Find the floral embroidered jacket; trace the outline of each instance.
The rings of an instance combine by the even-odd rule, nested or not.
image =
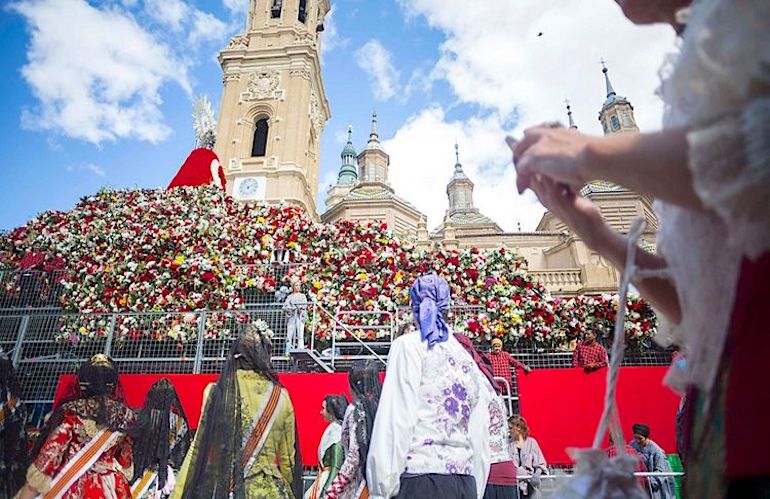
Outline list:
[[[52,481],[62,469],[99,431],[95,421],[81,415],[95,413],[95,409],[88,406],[98,403],[92,399],[82,399],[71,402],[64,406],[65,414],[61,423],[51,431],[27,472],[27,482],[42,495],[50,489]],[[62,497],[64,499],[87,498],[131,498],[129,483],[133,476],[132,442],[130,437],[122,435],[101,455],[94,465],[79,478]],[[133,411],[122,404],[108,400],[108,411],[113,414],[113,420],[117,419],[124,428],[133,423],[134,417]]]
[[[490,419],[488,409],[491,390],[484,390],[487,381],[472,358],[451,333],[448,340],[429,348],[417,330],[402,336],[393,342],[388,358],[387,372],[374,426],[367,467],[367,481],[371,498],[390,498],[398,493],[401,474],[425,474],[470,475],[475,477],[478,497],[483,496],[491,462],[489,440]]]

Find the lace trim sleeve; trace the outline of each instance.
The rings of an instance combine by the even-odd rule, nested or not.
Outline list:
[[[756,258],[770,248],[770,97],[752,101],[739,113],[728,116],[707,127],[695,130],[688,134],[689,160],[696,192],[705,206],[713,210],[724,222],[728,230],[728,240],[732,245],[751,258]]]

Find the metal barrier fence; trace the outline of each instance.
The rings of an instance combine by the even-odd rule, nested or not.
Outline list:
[[[58,308],[60,304],[60,299],[64,290],[63,281],[67,275],[67,271],[59,270],[48,272],[33,270],[0,270],[0,312],[16,311],[20,309],[41,308]]]
[[[50,403],[53,399],[59,375],[76,372],[80,364],[96,353],[106,353],[114,359],[122,373],[219,373],[234,340],[245,324],[261,319],[274,331],[273,344],[274,352],[284,352],[286,345],[286,317],[281,303],[251,303],[246,309],[235,311],[207,311],[107,314],[66,314],[60,311],[44,310],[26,310],[0,314],[0,347],[10,354],[24,387],[24,398],[31,402]],[[311,301],[306,331],[314,361],[328,371],[344,369],[357,359],[379,359],[384,365],[391,342],[400,326],[412,320],[408,310],[364,312],[340,311],[333,313]],[[571,367],[571,352],[550,352],[539,349],[514,348],[510,353],[533,368]],[[669,351],[636,358],[629,354],[626,365],[665,365],[670,357]],[[273,356],[273,365],[278,372],[298,369],[295,357]],[[507,401],[514,413],[518,411],[518,381],[515,372]],[[452,307],[449,316],[452,321],[462,320],[475,312],[471,307]],[[356,335],[363,331],[371,333],[376,341],[364,341]],[[327,331],[330,340],[322,345],[317,342],[319,334]],[[323,355],[316,351],[331,346]],[[363,315],[366,319],[363,327],[359,324]]]
[[[635,472],[634,475],[637,479],[640,485],[652,497],[658,497],[653,493],[660,481],[671,481],[673,490],[679,490],[681,481],[685,474],[684,472]],[[574,475],[570,472],[557,471],[556,473],[538,475],[536,479],[539,483],[536,497],[543,499],[554,497],[566,480],[570,479]],[[522,475],[515,477],[519,485],[525,483],[529,486],[533,479],[533,475]],[[521,488],[517,486],[517,497],[523,497]]]
[[[549,349],[521,343],[507,350],[510,354],[534,369],[541,368],[559,368],[572,366],[572,350]],[[659,347],[651,340],[645,351],[641,352],[628,348],[624,355],[623,366],[667,366],[671,364],[672,349]],[[456,329],[461,329],[465,327],[465,322],[486,312],[485,307],[468,305],[451,305],[447,315],[448,323]],[[397,323],[396,327],[400,331],[404,324],[413,321],[411,311],[408,307],[399,307],[396,314]],[[601,336],[596,339],[610,354],[611,338],[608,332],[607,338]],[[489,350],[489,345],[482,344],[478,348],[481,353]]]
[[[56,313],[16,316],[0,316],[0,346],[10,352],[23,388],[23,398],[29,403],[49,403],[53,400],[59,376],[76,372],[80,365],[96,353],[105,353],[113,358],[122,374],[163,373],[190,374],[219,372],[230,350],[232,343],[246,324],[261,319],[276,331],[273,338],[274,351],[283,351],[286,337],[283,312],[279,304],[235,311],[132,314],[108,314],[72,315]],[[278,372],[290,370],[290,360],[282,356],[273,356],[273,366]]]
[[[564,485],[564,481],[571,478],[573,476],[571,471],[567,472],[560,469],[552,469],[550,474],[543,474],[536,477],[539,482],[536,497],[540,499],[547,499],[554,496],[560,487]],[[674,487],[678,491],[680,480],[686,475],[682,472],[653,473],[647,472],[636,472],[634,474],[638,479],[641,486],[648,492],[650,496],[655,497],[652,493],[653,487],[651,478],[665,479],[674,481]],[[304,490],[307,491],[312,485],[317,475],[318,468],[305,468],[303,471]],[[516,477],[517,482],[516,493],[516,498],[523,498],[522,491],[518,485],[526,482],[528,486],[533,477],[530,475],[520,475]]]
[[[517,395],[513,395],[513,392],[511,387],[506,379],[501,377],[494,377],[494,381],[498,383],[502,383],[505,387],[504,393],[501,396],[505,402],[507,419],[509,418],[518,412],[518,402],[519,398]]]

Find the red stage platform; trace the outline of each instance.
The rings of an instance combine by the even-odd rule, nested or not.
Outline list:
[[[533,436],[538,440],[549,463],[564,464],[571,462],[564,450],[568,447],[589,446],[593,438],[603,402],[606,370],[588,375],[577,369],[541,369],[519,377],[519,390],[521,401],[522,415],[527,419]],[[626,367],[621,369],[618,391],[618,403],[624,431],[629,432],[633,422],[644,422],[650,425],[653,439],[668,453],[675,453],[675,416],[679,401],[678,397],[661,383],[667,367]],[[278,376],[290,393],[297,419],[303,463],[308,466],[317,466],[317,447],[326,424],[320,416],[321,401],[328,394],[345,393],[349,395],[347,373],[282,373]],[[140,407],[150,386],[161,377],[167,377],[177,389],[191,426],[196,427],[201,412],[202,394],[207,384],[216,380],[217,375],[138,374],[120,376],[129,404],[133,407]],[[57,393],[57,401],[72,376],[61,376]]]

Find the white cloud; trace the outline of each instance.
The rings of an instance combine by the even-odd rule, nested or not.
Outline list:
[[[192,15],[192,25],[188,39],[191,45],[196,45],[202,42],[209,42],[222,41],[226,39],[232,28],[213,15],[195,9]]]
[[[162,25],[167,27],[176,32],[182,31],[185,20],[191,16],[191,9],[183,0],[145,0],[145,8],[149,16]]]
[[[382,101],[386,101],[395,96],[399,89],[399,81],[400,75],[391,62],[392,57],[390,52],[376,39],[371,39],[359,49],[355,53],[356,62],[366,73],[369,79],[375,98]]]
[[[583,0],[506,0],[470,3],[459,0],[397,0],[409,16],[424,16],[430,26],[443,31],[446,37],[433,76],[447,81],[460,101],[477,104],[506,115],[518,109],[522,124],[529,125],[552,119],[566,120],[563,99],[570,98],[578,126],[586,132],[601,134],[597,114],[605,97],[604,86],[599,60],[603,57],[608,61],[613,85],[618,93],[629,98],[634,106],[638,123],[643,131],[659,127],[662,105],[654,93],[658,83],[657,72],[664,54],[672,49],[673,32],[667,27],[636,27],[626,20],[614,2],[607,0],[587,2]]]
[[[100,166],[92,163],[88,163],[77,166],[68,166],[66,170],[71,172],[80,171],[87,171],[99,177],[106,177],[106,171]]]
[[[634,27],[611,0],[586,2],[582,0],[506,0],[470,3],[458,0],[397,0],[408,16],[424,16],[430,26],[445,33],[438,62],[429,71],[417,70],[406,87],[428,91],[433,81],[446,80],[454,94],[454,102],[481,106],[476,116],[461,120],[448,120],[444,111],[450,107],[428,107],[417,112],[383,145],[392,156],[391,181],[397,193],[414,204],[429,217],[429,227],[440,224],[448,204],[445,190],[454,166],[453,144],[457,137],[465,171],[475,184],[474,200],[477,207],[507,230],[516,230],[519,220],[523,230],[534,230],[544,211],[532,194],[517,195],[510,151],[502,140],[506,133],[520,133],[524,127],[552,120],[566,121],[565,97],[571,100],[575,120],[582,131],[592,134],[602,134],[597,118],[606,94],[599,59],[607,59],[615,91],[631,99],[640,129],[649,130],[659,128],[662,106],[654,93],[658,83],[657,71],[665,54],[673,49],[673,35],[667,27]],[[516,122],[516,130],[506,130],[506,124]]]
[[[500,116],[495,113],[462,121],[449,121],[441,107],[430,107],[410,117],[392,139],[383,142],[383,147],[391,156],[390,181],[398,195],[406,199],[428,216],[429,229],[435,228],[442,220],[448,205],[446,186],[453,174],[455,162],[454,143],[459,142],[460,158],[464,171],[475,184],[474,203],[486,215],[492,218],[505,230],[514,231],[519,220],[524,230],[533,230],[544,211],[533,197],[516,195],[514,170],[510,160],[510,153],[503,140],[506,130]]]
[[[116,9],[97,9],[83,0],[24,0],[10,6],[26,19],[31,36],[27,56],[29,61],[22,69],[23,76],[39,101],[39,108],[26,110],[22,116],[22,125],[34,129],[53,130],[68,136],[97,144],[122,138],[131,138],[155,142],[163,141],[171,132],[162,117],[160,88],[172,82],[190,94],[186,63],[175,57],[170,47],[140,27],[131,15]]]
[[[105,170],[101,167],[95,164],[90,163],[86,165],[85,164],[85,169],[93,173],[98,176],[103,177],[107,176]]]
[[[341,37],[337,28],[336,21],[334,16],[336,11],[336,4],[334,4],[324,18],[324,30],[321,39],[321,52],[322,56],[336,48],[342,47],[346,47],[351,40],[348,38]]]
[[[187,33],[187,42],[190,48],[195,48],[200,44],[206,42],[223,42],[233,28],[212,14],[201,11],[182,0],[145,0],[145,11],[149,17],[162,26],[177,34]]]
[[[249,4],[249,0],[223,0],[223,4],[232,12],[238,14],[245,14],[248,10]]]

